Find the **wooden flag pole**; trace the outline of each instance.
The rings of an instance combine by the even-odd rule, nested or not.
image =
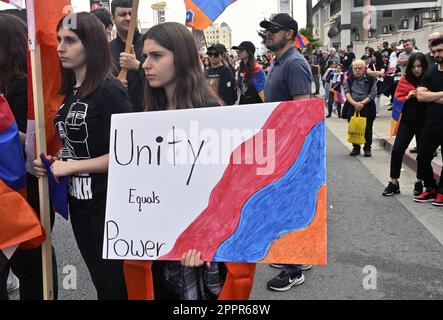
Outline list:
[[[45,300],[53,300],[54,296],[52,270],[52,252],[51,229],[48,180],[46,176],[38,178],[40,209],[40,220],[46,234],[46,238],[42,245],[42,260],[43,282],[43,296]],[[31,57],[32,77],[35,119],[36,139],[36,146],[37,156],[42,153],[46,154],[47,151],[46,140],[44,102],[40,47],[37,42],[35,50],[30,52]]]
[[[128,53],[132,53],[131,51],[131,47],[133,43],[134,36],[136,27],[137,27],[138,14],[139,0],[133,0],[132,5],[131,18],[130,25],[126,41],[125,49],[125,53],[130,54]],[[123,68],[120,73],[118,77],[119,80],[126,80],[128,70],[124,68]]]

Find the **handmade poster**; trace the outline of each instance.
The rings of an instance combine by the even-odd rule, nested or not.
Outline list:
[[[147,260],[178,260],[190,249],[198,249],[205,261],[314,264],[321,265],[326,263],[326,199],[324,102],[320,99],[275,103],[112,115],[108,191],[103,253],[104,259]]]

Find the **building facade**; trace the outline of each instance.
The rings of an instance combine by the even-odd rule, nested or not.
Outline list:
[[[204,30],[204,33],[208,47],[212,44],[219,43],[223,44],[229,51],[232,46],[232,31],[230,27],[225,23],[220,24],[222,25],[214,24],[211,26]]]
[[[407,31],[417,31],[422,29],[431,24],[435,24],[439,22],[443,16],[442,12],[443,0],[319,0],[313,9],[313,25],[314,23],[313,36],[321,39],[325,47],[345,48],[347,45],[364,41],[371,41],[371,39],[384,38]]]

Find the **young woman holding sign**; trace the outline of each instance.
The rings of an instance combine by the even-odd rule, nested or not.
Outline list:
[[[76,14],[76,19],[69,17],[61,20],[57,26],[58,52],[62,68],[62,80],[61,93],[66,97],[54,120],[62,145],[59,159],[52,164],[51,171],[55,178],[69,176],[69,206],[72,225],[77,244],[88,268],[99,299],[126,299],[127,295],[123,272],[123,262],[119,260],[106,260],[102,259],[107,183],[108,155],[110,136],[111,114],[131,112],[132,106],[127,92],[119,81],[112,76],[112,59],[104,28],[99,19],[88,13],[82,12]],[[36,173],[41,176],[46,173],[39,160],[35,160]],[[77,23],[74,29],[64,26],[64,20],[70,18]]]
[[[151,28],[143,37],[143,53],[146,60],[143,65],[146,77],[145,96],[147,111],[173,110],[217,106],[222,105],[222,100],[216,96],[205,80],[199,59],[198,51],[191,33],[186,27],[178,23],[170,23],[158,24]],[[241,292],[246,292],[241,298],[248,298],[255,268],[254,264],[213,263],[205,262],[197,248],[192,248],[183,254],[181,262],[163,262],[155,261],[152,268],[153,274],[155,298],[160,299],[170,298],[191,300],[224,298],[233,299]],[[239,282],[247,283],[246,288],[238,286]],[[127,280],[131,278],[130,274],[126,273]]]

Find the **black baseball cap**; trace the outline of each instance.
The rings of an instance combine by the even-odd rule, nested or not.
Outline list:
[[[276,15],[270,20],[265,20],[261,22],[260,21],[260,26],[265,29],[269,29],[270,27],[275,26],[282,28],[293,30],[296,34],[298,31],[298,25],[296,21],[290,16],[289,15],[284,13],[281,13]]]
[[[227,52],[226,48],[223,44],[217,43],[216,44],[212,44],[207,50],[207,51],[212,50],[214,50],[220,53],[222,53],[222,54]]]
[[[252,42],[248,41],[244,41],[238,46],[233,46],[232,49],[235,50],[245,50],[250,54],[254,55],[256,50],[255,46]]]

